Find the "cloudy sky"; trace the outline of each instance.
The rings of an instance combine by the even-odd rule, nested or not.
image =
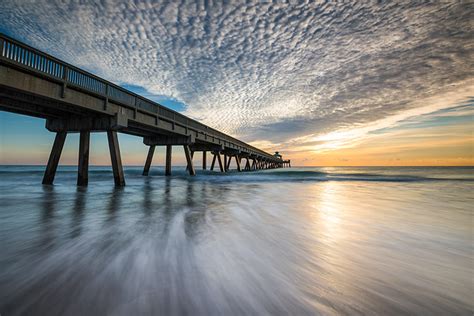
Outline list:
[[[279,150],[298,165],[450,165],[473,164],[474,70],[474,3],[456,1],[430,4],[402,1],[380,4],[365,2],[355,3],[296,2],[232,1],[228,4],[205,2],[104,1],[95,3],[84,1],[45,1],[1,0],[0,5],[0,31],[60,58],[180,111],[187,115],[269,151]],[[5,113],[0,113],[0,163],[42,163],[46,161],[52,138],[41,120]],[[125,163],[142,164],[147,150],[139,139],[121,135]],[[97,145],[91,153],[92,163],[109,163],[102,135],[94,137]],[[77,151],[74,137],[61,162],[75,164]],[[27,154],[27,145],[38,147],[37,154]]]

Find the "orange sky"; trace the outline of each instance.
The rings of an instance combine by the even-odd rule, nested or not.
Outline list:
[[[354,130],[331,137],[319,137],[326,140],[313,144],[296,140],[284,145],[254,143],[270,151],[279,149],[285,158],[291,159],[293,166],[457,166],[474,165],[474,131],[473,127],[474,109],[471,101],[466,104],[408,118],[386,127],[359,134]],[[2,112],[0,116],[0,164],[45,164],[47,160],[54,136],[43,127],[45,121]],[[140,138],[119,133],[123,162],[127,165],[143,165],[146,157],[147,149]],[[92,165],[109,165],[110,161],[105,133],[97,133],[92,135],[90,159]],[[77,165],[78,134],[72,134],[68,136],[60,164]],[[173,152],[173,165],[184,165],[184,156],[181,148],[175,146]],[[34,131],[29,134],[10,136],[15,132],[15,128],[21,128],[22,124],[30,126],[35,124]],[[157,148],[153,164],[164,165],[164,148]],[[198,167],[201,163],[201,154],[197,154],[194,161]],[[15,126],[10,122],[9,117],[15,117]]]
[[[299,139],[292,142],[282,152],[294,161],[294,165],[309,166],[470,166],[474,165],[474,102],[468,98],[465,102],[458,102],[457,106],[444,106],[434,107],[428,112],[423,111],[416,113],[398,115],[396,119],[387,118],[375,124],[373,128],[365,126],[352,128],[323,135],[317,135],[308,139]]]

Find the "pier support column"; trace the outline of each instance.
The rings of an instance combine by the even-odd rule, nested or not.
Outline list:
[[[202,169],[205,170],[206,170],[207,166],[207,158],[206,155],[207,157],[206,153],[208,152],[204,151],[203,150],[202,165]]]
[[[228,171],[227,166],[227,155],[225,154],[223,154],[224,171],[225,172],[227,172]]]
[[[232,156],[230,155],[227,156],[227,161],[225,166],[225,170],[228,171],[230,170],[230,167]]]
[[[118,139],[116,131],[112,131],[108,130],[107,133],[108,140],[112,166],[114,176],[115,186],[124,186],[125,182],[121,157]]]
[[[217,152],[216,155],[218,161],[219,167],[221,172],[225,172],[224,166],[219,152]]]
[[[192,153],[188,145],[183,145],[183,147],[185,155],[187,162],[187,169],[189,173],[191,176],[195,176],[195,171],[192,160]]]
[[[78,169],[77,186],[88,186],[88,176],[89,158],[90,136],[90,131],[81,131],[80,133],[79,150]]]
[[[155,145],[151,145],[150,147],[149,145],[149,149],[143,172],[142,175],[144,176],[148,176],[154,154],[155,148],[156,147]]]
[[[57,132],[55,138],[51,152],[48,161],[47,165],[42,182],[42,184],[53,184],[57,168],[65,141],[67,133],[65,132]]]
[[[236,165],[237,163],[237,168],[238,172],[239,172],[243,171],[241,169],[240,159],[239,155],[235,155],[234,158],[235,156]]]
[[[215,162],[216,162],[217,156],[214,152],[213,154],[213,158],[210,169],[212,171],[214,170]]]
[[[246,158],[246,164],[244,170],[246,171],[250,171],[250,165],[249,158]]]
[[[172,145],[166,145],[166,155],[165,170],[165,174],[166,176],[170,176],[171,174],[171,169],[172,151]]]
[[[194,155],[194,151],[190,149],[191,161],[193,159]],[[189,171],[189,167],[187,164],[186,169],[186,171]]]

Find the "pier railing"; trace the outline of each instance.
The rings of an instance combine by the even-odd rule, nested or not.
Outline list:
[[[193,130],[215,139],[235,145],[242,150],[275,160],[274,156],[266,152],[210,127],[148,99],[92,74],[76,67],[0,33],[0,58],[16,65],[23,69],[40,74],[54,81],[69,87],[73,87],[92,95],[101,97],[132,109],[151,114],[162,120],[176,124],[186,128],[186,130]]]

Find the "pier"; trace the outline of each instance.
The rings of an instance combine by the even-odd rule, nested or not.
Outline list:
[[[172,146],[183,146],[188,172],[192,177],[196,174],[193,158],[197,151],[202,153],[202,169],[206,170],[208,154],[212,156],[211,171],[228,172],[233,159],[239,172],[278,168],[291,167],[290,160],[283,160],[279,154],[272,155],[266,152],[121,87],[0,33],[0,110],[46,119],[46,129],[56,134],[43,179],[43,184],[53,184],[57,168],[66,138],[69,133],[80,133],[77,185],[83,186],[88,184],[90,133],[95,132],[107,133],[108,142],[115,185],[120,186],[125,185],[125,181],[117,133],[124,133],[143,138],[143,144],[149,147],[143,173],[144,177],[149,174],[156,146],[166,146],[165,175],[171,175]]]

